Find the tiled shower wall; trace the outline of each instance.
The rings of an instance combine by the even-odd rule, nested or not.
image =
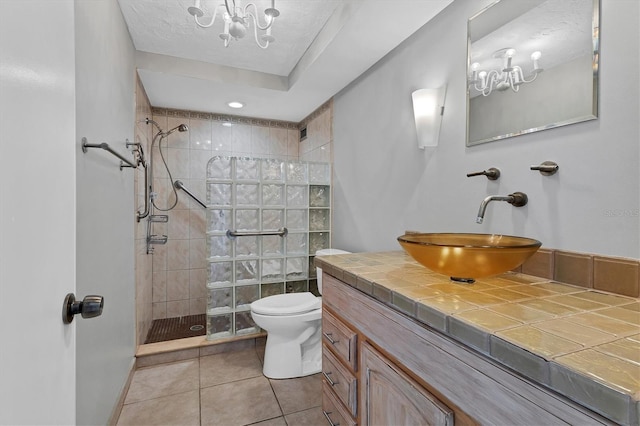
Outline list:
[[[132,219],[134,223],[135,235],[136,311],[136,338],[138,344],[143,344],[152,322],[152,257],[146,254],[146,221],[137,222],[136,213],[132,211]],[[136,78],[136,122],[134,134],[135,142],[143,144],[144,155],[148,156],[152,135],[151,127],[142,122],[146,117],[151,117],[151,105],[139,78]],[[135,173],[135,207],[141,209],[144,204],[144,168],[139,168]]]
[[[179,180],[202,201],[206,200],[206,164],[211,157],[220,155],[229,156],[282,159],[287,160],[331,161],[332,124],[332,105],[329,101],[301,123],[294,123],[256,119],[250,119],[198,112],[152,108],[152,117],[165,131],[183,123],[189,126],[189,132],[175,132],[163,141],[163,151],[174,181]],[[152,260],[152,319],[166,318],[205,313],[207,300],[206,285],[207,276],[205,210],[182,192],[178,191],[179,201],[175,209],[168,212],[154,211],[154,214],[169,214],[169,223],[153,223],[153,234],[168,235],[167,245],[155,245]],[[173,201],[170,183],[157,148],[154,151],[154,186],[158,194],[156,204],[162,208]],[[299,129],[301,125],[307,127],[307,139],[299,142]]]

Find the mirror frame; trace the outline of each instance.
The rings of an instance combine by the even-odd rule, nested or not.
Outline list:
[[[499,7],[508,3],[507,1],[495,0],[495,1],[468,19],[467,28],[467,68],[466,77],[467,81],[466,118],[466,146],[468,147],[540,131],[582,122],[597,119],[599,114],[599,70],[600,36],[600,20],[601,0],[592,0],[592,7],[592,61],[593,79],[592,96],[590,114],[579,116],[544,124],[534,127],[522,129],[508,133],[500,134],[476,140],[470,140],[471,89],[469,82],[469,76],[471,75],[472,39],[472,32],[471,30],[472,22],[485,13],[495,7]],[[542,4],[549,0],[541,0],[539,4]],[[502,24],[506,24],[512,20],[508,19]],[[490,30],[487,35],[491,34],[494,30]],[[517,18],[520,15],[515,15],[513,19]],[[497,12],[497,8],[492,11]]]

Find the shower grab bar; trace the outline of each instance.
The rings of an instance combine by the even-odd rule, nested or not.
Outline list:
[[[174,183],[175,188],[183,190],[183,191],[199,204],[204,208],[208,207],[207,206],[193,194],[188,190],[180,180],[176,180]]]
[[[122,161],[120,165],[120,171],[125,167],[137,168],[136,164],[130,161],[120,154],[112,149],[107,143],[89,144],[85,136],[82,139],[82,149],[83,153],[86,153],[88,148],[100,148],[112,154],[117,157]],[[123,161],[126,165],[122,164]]]
[[[247,231],[227,230],[226,234],[228,238],[233,238],[243,236],[276,236],[285,237],[288,233],[288,229],[285,227],[277,230],[261,231]]]

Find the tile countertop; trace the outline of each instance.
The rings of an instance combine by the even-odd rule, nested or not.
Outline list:
[[[403,313],[439,331],[536,381],[617,422],[624,424],[638,424],[640,417],[640,299],[611,294],[513,272],[477,280],[473,285],[450,282],[449,277],[429,271],[400,250],[392,252],[349,254],[316,257],[316,264],[329,274]]]

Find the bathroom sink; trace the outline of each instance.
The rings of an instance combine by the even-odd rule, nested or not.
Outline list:
[[[432,271],[450,276],[453,281],[472,283],[475,279],[503,273],[516,268],[536,252],[541,245],[540,241],[528,238],[504,235],[463,233],[408,233],[397,238],[400,244],[410,256],[418,262]]]

